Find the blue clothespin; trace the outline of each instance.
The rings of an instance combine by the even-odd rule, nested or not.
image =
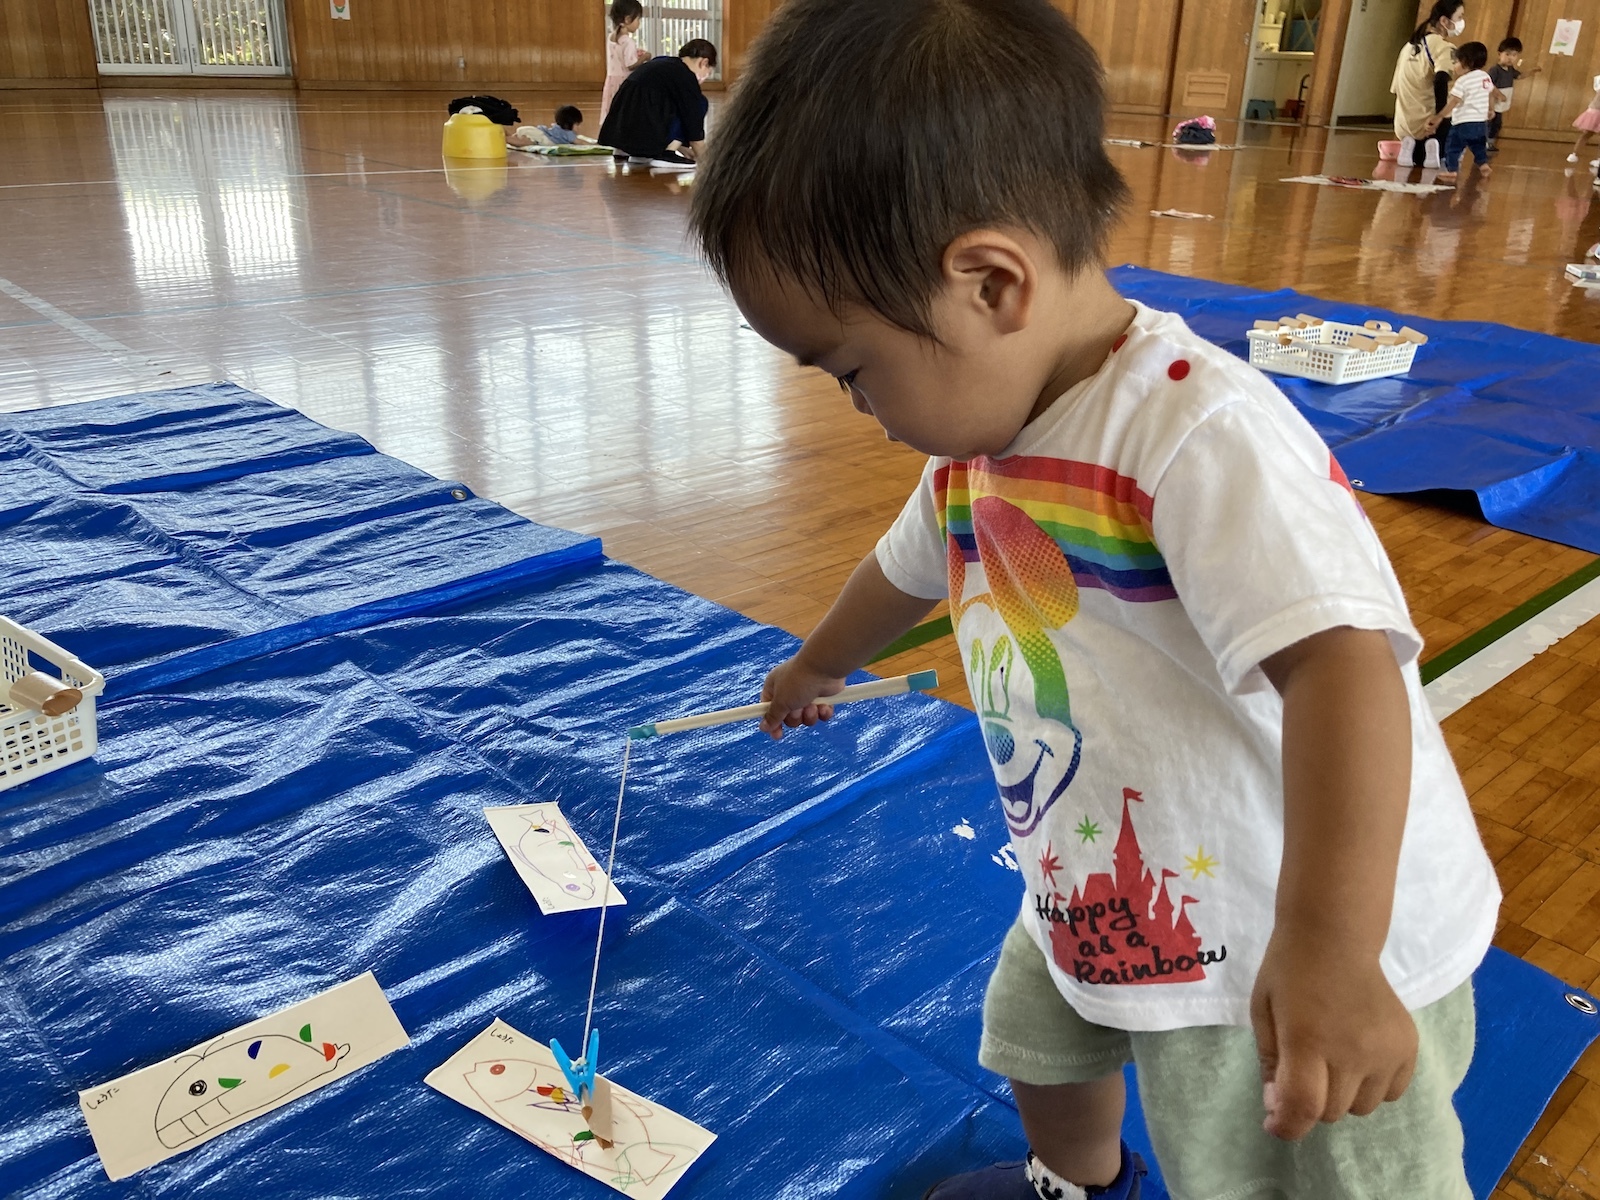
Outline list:
[[[599,1029],[595,1028],[591,1031],[586,1053],[575,1062],[566,1054],[558,1039],[551,1039],[550,1048],[574,1094],[582,1101],[594,1093],[594,1083],[597,1070],[599,1039]]]

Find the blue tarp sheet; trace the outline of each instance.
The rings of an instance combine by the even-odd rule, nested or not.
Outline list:
[[[98,757],[0,795],[0,1048],[9,1066],[0,1098],[0,1192],[36,1196],[611,1195],[420,1082],[496,1014],[535,1037],[578,1040],[597,914],[542,917],[480,815],[484,805],[556,798],[591,845],[606,842],[626,726],[747,696],[794,639],[593,554],[592,542],[531,525],[234,389],[224,393],[239,419],[226,437],[209,418],[217,388],[138,400],[159,440],[128,431],[129,459],[64,451],[101,412],[133,411],[127,400],[25,415],[35,470],[0,474],[8,547],[38,527],[61,538],[56,577],[0,575],[0,612],[32,604],[32,623],[89,661],[118,663]],[[1019,891],[972,714],[924,697],[848,707],[829,725],[774,744],[747,727],[678,735],[635,746],[617,875],[630,903],[610,913],[596,1014],[609,1075],[715,1130],[719,1140],[681,1186],[683,1195],[914,1196],[940,1175],[1018,1153],[1021,1138],[1004,1083],[975,1065],[979,998]],[[384,986],[414,1042],[374,1066],[117,1185],[105,1180],[75,1101],[76,1093],[370,969]],[[1595,1028],[1545,973],[1497,952],[1479,972],[1480,1053],[1461,1096],[1475,1186],[1484,1197]],[[136,577],[149,546],[199,600],[165,605],[165,584],[107,593],[118,606],[61,603],[77,589]],[[496,576],[459,576],[425,548],[445,537],[497,549]],[[126,505],[98,537],[71,544],[62,504],[89,520],[111,503]],[[221,594],[241,595],[238,627],[197,623]],[[184,413],[200,410],[195,441],[183,438]],[[1144,1140],[1134,1104],[1128,1137]]]
[[[1357,325],[1374,318],[1413,327],[1429,335],[1408,375],[1334,387],[1287,376],[1271,376],[1334,450],[1348,476],[1365,491],[1392,494],[1444,489],[1474,492],[1486,520],[1495,525],[1600,553],[1600,346],[1485,322],[1437,321],[1362,305],[1333,302],[1284,289],[1268,292],[1124,265],[1109,272],[1116,287],[1130,298],[1182,315],[1198,334],[1247,360],[1247,332],[1256,320],[1306,313]]]

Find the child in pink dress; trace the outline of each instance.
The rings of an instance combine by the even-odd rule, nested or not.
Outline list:
[[[607,70],[601,102],[600,119],[603,124],[615,93],[623,81],[634,68],[648,60],[648,53],[638,48],[633,35],[641,23],[643,12],[640,0],[612,0],[609,16],[613,31],[607,41]]]
[[[1568,163],[1575,163],[1579,161],[1584,148],[1590,137],[1600,131],[1600,76],[1596,80],[1596,91],[1588,106],[1573,123],[1573,127],[1580,131],[1572,152],[1567,157]]]

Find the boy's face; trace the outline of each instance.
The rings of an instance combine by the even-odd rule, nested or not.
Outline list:
[[[1520,56],[1519,52],[1512,50],[1499,51],[1498,60],[1500,65],[1506,67],[1514,67],[1518,61]]]
[[[935,299],[934,321],[943,338],[938,344],[895,326],[869,310],[854,305],[842,318],[797,286],[766,281],[734,287],[734,299],[754,330],[767,341],[795,357],[801,366],[815,366],[840,380],[857,412],[872,416],[891,438],[924,453],[963,460],[1004,449],[1026,422],[1040,383],[1018,365],[1016,349],[958,319],[940,320],[942,305]]]

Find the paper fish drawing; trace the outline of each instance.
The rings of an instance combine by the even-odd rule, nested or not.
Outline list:
[[[625,904],[625,900],[613,882],[608,889],[606,875],[555,802],[484,808],[485,816],[515,869],[545,914],[563,911]]]
[[[427,1084],[492,1119],[575,1168],[638,1200],[660,1200],[715,1137],[688,1119],[600,1077],[610,1107],[609,1120],[595,1122],[610,1139],[598,1135],[548,1048],[498,1020],[427,1077]]]
[[[109,1179],[118,1180],[201,1145],[286,1104],[291,1104],[407,1045],[409,1039],[372,972],[367,973],[249,1022],[184,1051],[79,1093],[79,1105]]]
[[[580,851],[578,842],[565,821],[536,818],[528,819],[526,830],[518,842],[517,851],[524,862],[574,899],[591,900],[597,894],[596,878],[602,876],[599,867]]]
[[[294,1094],[314,1080],[335,1070],[350,1050],[349,1044],[316,1043],[307,1024],[296,1038],[280,1034],[270,1034],[228,1042],[208,1050],[189,1065],[168,1088],[157,1107],[154,1121],[157,1137],[167,1148],[176,1148],[211,1129]]]

